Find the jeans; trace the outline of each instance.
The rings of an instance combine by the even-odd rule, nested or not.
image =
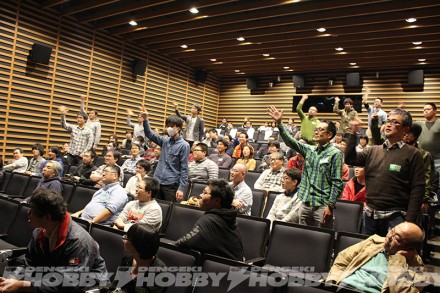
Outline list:
[[[394,213],[391,217],[384,219],[374,219],[373,216],[369,217],[364,212],[363,217],[363,234],[370,235],[376,234],[380,236],[385,237],[389,230],[399,224],[405,221],[404,216],[400,213]]]

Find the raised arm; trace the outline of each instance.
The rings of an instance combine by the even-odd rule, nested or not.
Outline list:
[[[135,125],[131,122],[130,116],[133,115],[133,111],[132,111],[128,109],[126,110],[127,112],[127,125],[133,128],[134,128]]]
[[[80,114],[85,115],[87,118],[88,120],[88,115],[86,111],[85,110],[85,100],[86,96],[85,95],[81,95],[80,98]]]
[[[335,103],[333,109],[334,113],[335,113],[341,116],[343,112],[343,111],[339,109],[339,103],[340,99],[339,97],[335,97]]]
[[[371,91],[369,87],[365,86],[367,87],[364,87],[363,89],[365,92],[362,98],[362,102],[367,110],[368,108],[369,110],[368,98]]]
[[[187,122],[187,118],[181,114],[179,110],[178,109],[178,104],[177,102],[173,102],[173,104],[175,108],[175,114],[185,121],[186,122]]]
[[[365,150],[364,152],[358,153],[356,150],[356,133],[359,129],[361,126],[362,122],[360,119],[356,118],[351,121],[350,120],[351,131],[347,145],[347,147],[345,153],[345,163],[349,165],[356,166],[365,166],[366,158],[368,153],[370,149]]]
[[[67,114],[68,110],[66,106],[61,105],[59,108],[58,108],[61,113],[61,126],[69,132],[73,131],[72,130],[72,126],[66,122],[66,118],[65,117]]]
[[[302,107],[305,102],[308,98],[308,95],[303,95],[301,99],[296,108],[296,110],[299,116],[301,121],[305,118],[305,115],[303,111],[302,112]]]

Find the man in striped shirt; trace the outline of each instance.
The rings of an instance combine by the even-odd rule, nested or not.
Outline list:
[[[298,197],[302,202],[299,210],[300,224],[331,228],[333,224],[333,211],[336,200],[341,194],[343,185],[342,182],[342,169],[343,159],[341,151],[334,147],[329,143],[336,133],[336,128],[333,122],[320,122],[314,130],[314,134],[313,139],[317,146],[312,146],[304,144],[294,139],[289,133],[286,127],[281,123],[283,111],[280,111],[273,106],[269,106],[268,113],[276,122],[280,131],[280,134],[287,145],[301,154],[305,160],[305,165],[302,178],[303,178],[298,193]]]

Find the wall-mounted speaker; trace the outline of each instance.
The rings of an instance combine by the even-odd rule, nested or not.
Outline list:
[[[300,75],[293,75],[293,87],[296,88],[304,88],[305,84],[304,80],[304,76]]]
[[[196,82],[201,83],[205,83],[208,75],[209,74],[205,71],[199,70],[195,72],[195,78]]]
[[[408,85],[416,85],[421,86],[419,85],[424,85],[424,70],[410,70],[408,74]]]
[[[249,77],[251,78],[246,78],[247,88],[248,89],[252,90],[256,90],[258,87],[258,82],[257,78],[253,77]]]
[[[132,64],[132,73],[135,75],[141,75],[141,76],[145,75],[146,68],[147,64],[147,62],[143,60],[135,59]]]
[[[29,59],[30,60],[37,63],[45,64],[49,64],[52,51],[52,47],[48,45],[40,43],[34,43],[30,52]]]
[[[349,87],[359,87],[361,86],[360,73],[358,72],[354,72],[352,73],[347,73],[346,78],[346,86]]]

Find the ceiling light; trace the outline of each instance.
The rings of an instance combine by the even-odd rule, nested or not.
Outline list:
[[[128,23],[132,26],[137,26],[138,25],[136,21],[132,20]]]
[[[188,46],[184,44],[180,46],[180,47],[184,49],[188,48]]]
[[[289,71],[295,71],[292,69],[288,69],[290,70],[286,70]]]
[[[239,69],[235,69],[237,70],[233,70],[238,73],[239,72],[241,71]]]
[[[417,60],[420,62],[424,62],[427,60],[425,58],[421,58]]]
[[[261,54],[265,57],[269,57],[271,55],[269,54],[265,53],[267,54]]]
[[[413,18],[408,18],[407,17],[406,22],[410,23],[413,23],[417,21],[417,19],[412,17]]]
[[[334,49],[337,51],[342,51],[345,49],[341,47],[338,47]]]
[[[321,33],[326,31],[327,30],[323,27],[321,27],[317,29],[318,32],[322,32]]]
[[[189,11],[194,14],[200,13],[198,12],[200,11],[196,8],[194,7],[189,10]]]
[[[241,73],[237,73],[240,74],[246,74],[243,72],[239,72]]]
[[[244,41],[245,39],[245,38],[241,36],[237,38],[237,41]]]
[[[358,63],[354,62],[351,62],[350,65],[352,66],[354,66]]]
[[[290,69],[289,68],[288,66],[286,66],[282,68],[286,69]]]
[[[415,41],[417,42],[412,42],[412,44],[417,46],[422,44],[422,42],[420,41]]]
[[[213,58],[209,60],[213,62],[217,61],[217,59]]]

